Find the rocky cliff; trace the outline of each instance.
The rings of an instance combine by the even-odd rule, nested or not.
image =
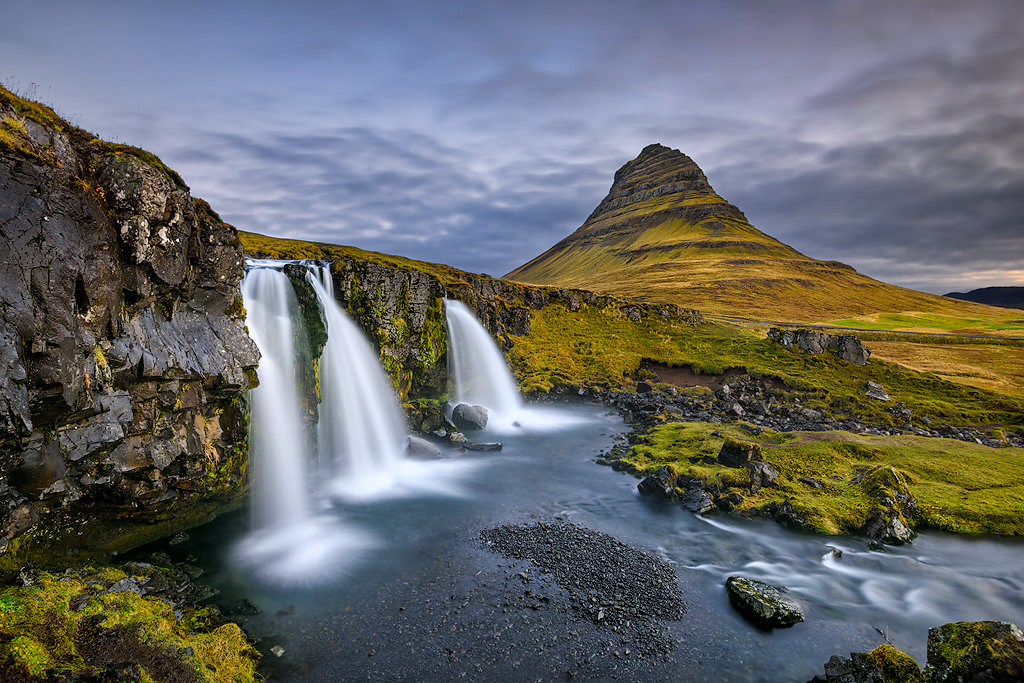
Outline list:
[[[206,203],[192,197],[181,179],[150,154],[133,148],[102,142],[60,120],[52,111],[0,89],[0,231],[5,251],[0,268],[0,568],[9,569],[27,558],[42,562],[55,553],[78,555],[116,551],[203,520],[239,498],[246,488],[247,436],[245,393],[253,382],[258,353],[244,330],[239,285],[244,260],[235,229],[221,221]]]

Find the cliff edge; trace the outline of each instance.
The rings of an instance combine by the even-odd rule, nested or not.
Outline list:
[[[243,274],[243,253],[236,233],[153,155],[135,148],[101,141],[61,120],[52,111],[0,88],[0,232],[5,252],[0,273],[0,571],[12,569],[25,560],[61,562],[71,556],[102,556],[200,522],[237,500],[246,489],[247,439],[245,393],[254,382],[258,353],[245,331],[239,282]]]

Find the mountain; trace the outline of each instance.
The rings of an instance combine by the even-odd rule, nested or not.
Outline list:
[[[871,314],[884,311],[909,311],[946,314],[958,317],[986,317],[983,308],[953,302],[945,298],[883,283],[861,274],[847,264],[811,258],[754,227],[740,210],[716,193],[697,164],[684,153],[653,143],[617,171],[610,191],[579,229],[534,259],[507,274],[506,278],[527,283],[583,288],[647,300],[667,301],[713,313],[748,317],[810,321]]]
[[[975,289],[965,293],[961,292],[952,292],[945,295],[947,297],[960,300],[980,303],[992,306],[1011,308],[1024,309],[1024,287],[1006,286],[1004,287],[988,287]]]

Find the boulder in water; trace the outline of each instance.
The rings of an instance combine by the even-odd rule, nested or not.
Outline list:
[[[804,620],[803,610],[797,601],[783,592],[784,590],[760,581],[739,576],[732,576],[727,579],[726,586],[730,601],[749,621],[766,628],[788,627]]]
[[[675,486],[678,476],[675,470],[669,465],[665,465],[652,475],[648,476],[641,481],[637,487],[640,493],[656,497],[670,499],[675,497]]]
[[[462,403],[456,406],[452,414],[452,420],[457,428],[461,431],[482,429],[487,426],[488,416],[487,409],[482,406]]]
[[[441,458],[441,451],[435,444],[425,439],[410,435],[407,439],[405,450],[405,455],[411,459],[424,460],[437,459]]]
[[[501,451],[503,447],[503,444],[499,442],[472,442],[468,441],[462,445],[464,448],[471,451]]]

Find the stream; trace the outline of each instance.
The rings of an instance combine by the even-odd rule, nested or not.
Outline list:
[[[636,492],[637,479],[593,462],[627,431],[619,414],[592,403],[528,406],[521,427],[473,434],[473,440],[503,442],[503,451],[488,453],[445,451],[443,460],[402,463],[392,481],[363,493],[350,490],[315,499],[307,536],[293,539],[298,548],[329,548],[299,556],[286,574],[239,560],[251,540],[249,510],[239,510],[191,532],[186,544],[151,546],[203,568],[202,581],[222,591],[218,601],[227,610],[244,598],[260,611],[256,615],[232,614],[259,643],[267,680],[296,681],[390,680],[567,680],[806,681],[821,671],[829,656],[870,649],[887,639],[923,664],[928,628],[951,621],[993,619],[1024,623],[1024,545],[1017,539],[971,538],[925,532],[911,545],[873,552],[861,538],[813,536],[785,529],[772,522],[722,515],[697,517],[677,504],[643,498]],[[672,563],[688,608],[680,620],[661,622],[676,645],[670,656],[639,657],[615,632],[581,618],[567,607],[565,591],[526,562],[509,560],[485,548],[478,532],[504,522],[569,521],[606,533]],[[789,629],[761,630],[749,624],[729,605],[724,580],[735,573],[787,586],[805,607],[807,620]],[[840,557],[828,556],[831,547],[843,551]]]

